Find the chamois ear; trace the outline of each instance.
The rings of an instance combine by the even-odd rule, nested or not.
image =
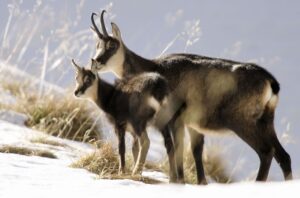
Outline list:
[[[121,34],[121,33],[118,27],[115,23],[112,22],[111,24],[112,28],[112,33],[114,38],[119,39],[117,40],[122,41]]]
[[[93,59],[91,59],[91,71],[95,74],[97,74],[97,68],[95,67],[96,63],[97,62]]]

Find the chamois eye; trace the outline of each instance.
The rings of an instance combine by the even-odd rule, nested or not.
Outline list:
[[[117,46],[118,45],[114,42],[110,41],[107,43],[107,48],[110,49],[115,49]]]
[[[91,83],[91,79],[89,78],[85,78],[85,83],[90,84]]]

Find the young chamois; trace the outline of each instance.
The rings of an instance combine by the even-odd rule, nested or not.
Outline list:
[[[162,105],[166,102],[168,93],[168,88],[166,80],[157,73],[145,73],[119,81],[114,86],[101,79],[95,71],[79,67],[72,59],[72,63],[76,69],[76,88],[74,93],[76,97],[89,99],[95,103],[101,109],[105,112],[110,122],[114,125],[115,131],[119,141],[118,146],[120,160],[120,173],[124,173],[125,169],[125,131],[130,131],[134,138],[134,143],[132,149],[135,165],[132,174],[136,174],[141,172],[146,158],[150,143],[146,130],[147,124],[152,121]]]
[[[207,184],[203,169],[202,158],[204,135],[212,133],[222,134],[227,131],[233,132],[255,150],[260,160],[260,165],[256,181],[266,181],[273,156],[277,160],[283,172],[285,180],[292,179],[291,159],[289,155],[284,149],[277,138],[274,126],[274,115],[277,104],[280,87],[276,79],[266,70],[255,64],[234,61],[191,54],[173,54],[151,60],[141,57],[126,47],[121,37],[121,33],[116,23],[111,23],[112,29],[112,35],[108,35],[105,26],[103,16],[105,11],[103,11],[100,18],[102,33],[98,29],[94,20],[95,12],[91,17],[93,31],[98,35],[99,39],[96,46],[96,52],[91,65],[100,72],[113,71],[120,79],[146,72],[157,72],[167,80],[170,88],[170,94],[168,102],[178,101],[174,108],[183,108],[180,114],[173,115],[172,122],[169,126],[175,137],[175,161],[169,163],[176,163],[177,170],[171,170],[177,174],[177,180],[182,183],[184,179],[183,168],[183,130],[188,128],[191,138],[191,147],[196,164],[198,184]]]

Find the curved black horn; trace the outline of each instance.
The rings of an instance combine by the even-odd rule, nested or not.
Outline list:
[[[95,23],[94,18],[95,14],[97,17],[97,14],[96,13],[92,13],[91,17],[91,21],[93,26],[93,28],[96,32],[99,38],[102,39],[103,39],[104,36],[101,34]]]
[[[72,64],[78,69],[80,69],[80,66],[75,63],[74,59],[72,59]]]
[[[108,35],[105,25],[104,18],[104,14],[106,11],[107,10],[103,10],[101,14],[101,20],[100,20],[102,28],[103,33],[105,38],[109,37],[108,36]]]

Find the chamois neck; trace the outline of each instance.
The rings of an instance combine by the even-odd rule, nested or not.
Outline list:
[[[97,94],[97,98],[95,102],[103,111],[107,113],[111,113],[110,110],[109,105],[110,100],[111,102],[111,96],[112,98],[114,91],[115,93],[115,87],[107,82],[99,78],[98,81]]]
[[[157,71],[158,64],[154,61],[149,59],[147,59],[137,54],[129,49],[125,46],[124,45],[125,50],[125,54],[124,69],[125,75],[128,74],[135,74],[145,72]]]

